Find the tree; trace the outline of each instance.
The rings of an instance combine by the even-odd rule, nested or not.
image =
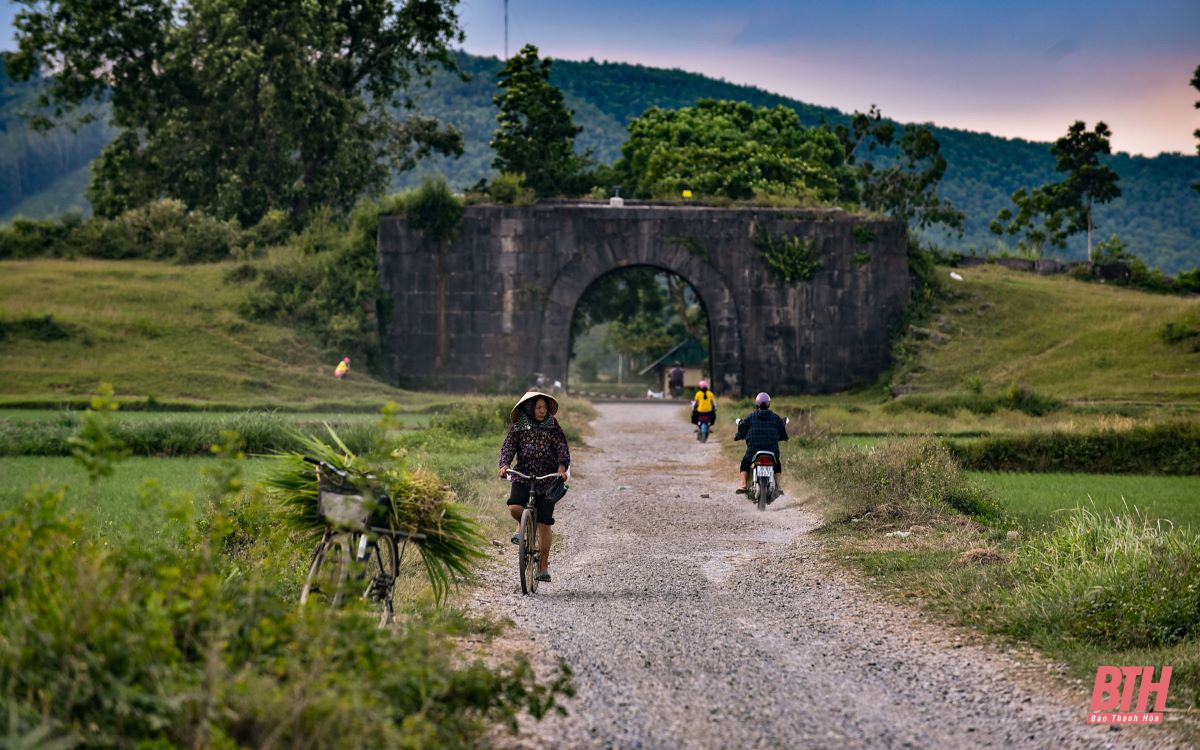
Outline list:
[[[670,110],[653,107],[631,121],[617,170],[636,194],[646,197],[677,196],[686,188],[698,195],[745,199],[761,194],[831,202],[840,192],[837,171],[844,157],[835,134],[823,128],[804,128],[795,111],[787,107],[755,108],[743,102],[703,100],[693,106]]]
[[[940,150],[940,144],[928,127],[910,126],[903,128],[898,143],[896,125],[883,119],[879,109],[872,104],[867,114],[855,112],[849,126],[839,125],[833,129],[843,147],[846,165],[854,177],[854,192],[843,191],[843,198],[855,198],[866,208],[886,214],[923,229],[935,224],[941,224],[961,232],[965,221],[964,213],[939,196],[937,190],[947,168],[947,163]],[[890,149],[895,143],[899,153],[893,157],[862,158],[861,151],[874,152],[878,149]]]
[[[1199,64],[1194,72],[1191,85],[1200,92],[1200,66]],[[1200,155],[1200,128],[1197,128],[1193,133],[1197,140],[1197,155]],[[1195,190],[1200,191],[1200,182],[1197,182],[1192,184]],[[1195,108],[1200,109],[1200,100],[1194,104]]]
[[[20,0],[25,7],[15,19],[20,51],[5,55],[13,76],[23,81],[49,70],[48,83],[38,103],[50,113],[34,123],[45,128],[96,100],[109,100],[118,136],[94,165],[89,196],[97,213],[110,216],[161,197],[173,197],[214,214],[253,223],[270,209],[286,209],[300,219],[319,204],[345,211],[362,195],[383,189],[392,171],[409,168],[429,152],[460,153],[462,136],[425,117],[396,118],[393,109],[413,107],[403,94],[412,83],[427,79],[435,65],[455,67],[448,44],[462,39],[452,0],[341,0],[334,2],[284,0]]]
[[[499,93],[492,100],[499,109],[498,124],[491,143],[496,155],[493,166],[503,173],[523,174],[525,184],[541,197],[576,192],[589,159],[575,154],[574,139],[582,130],[573,123],[573,112],[564,106],[562,92],[548,81],[552,59],[539,60],[538,47],[527,43],[519,53],[505,64],[498,76]]]
[[[1070,126],[1067,135],[1057,140],[1050,150],[1056,158],[1056,171],[1067,173],[1062,182],[1048,184],[1031,190],[1021,189],[1013,193],[1012,200],[1017,209],[1015,214],[1008,208],[1001,210],[989,227],[994,234],[1025,232],[1025,238],[1019,241],[1019,247],[1036,249],[1046,242],[1060,248],[1065,247],[1067,238],[1086,230],[1088,238],[1088,259],[1092,261],[1092,206],[1096,203],[1106,203],[1121,195],[1116,171],[1099,162],[1099,154],[1110,154],[1110,131],[1105,123],[1099,121],[1094,130],[1089,133],[1084,122],[1076,121]]]

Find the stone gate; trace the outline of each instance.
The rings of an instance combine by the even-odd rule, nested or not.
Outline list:
[[[439,244],[394,216],[382,219],[379,228],[379,258],[382,282],[394,299],[384,343],[393,380],[402,386],[472,390],[510,390],[527,385],[535,372],[567,384],[571,320],[583,292],[601,276],[624,267],[649,266],[675,273],[693,286],[709,316],[713,388],[720,392],[818,393],[840,390],[875,379],[889,364],[889,335],[910,295],[904,226],[900,222],[852,215],[835,209],[815,210],[586,203],[553,203],[528,206],[467,206],[455,241]],[[785,281],[763,258],[770,243],[798,237],[820,266],[810,280]]]

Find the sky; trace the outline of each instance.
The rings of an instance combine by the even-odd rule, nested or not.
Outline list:
[[[1076,120],[1109,124],[1114,150],[1144,155],[1166,152],[1197,153],[1193,130],[1200,126],[1199,94],[1189,82],[1200,61],[1200,0],[856,0],[852,1],[706,0],[508,0],[510,54],[528,42],[538,46],[543,56],[577,60],[590,58],[682,69],[761,88],[799,100],[849,112],[877,105],[888,118],[1042,141],[1055,141]],[[466,37],[464,50],[479,55],[504,56],[504,0],[460,0],[458,11]],[[0,48],[12,49],[16,3],[0,0]]]

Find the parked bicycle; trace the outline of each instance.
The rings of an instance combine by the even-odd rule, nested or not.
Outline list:
[[[367,473],[352,480],[350,473],[318,459],[304,456],[304,461],[314,465],[318,484],[318,514],[326,525],[322,538],[314,551],[300,599],[302,607],[312,599],[336,608],[343,603],[347,592],[355,593],[379,609],[380,627],[388,626],[394,615],[394,597],[396,582],[408,542],[424,540],[425,535],[370,525],[377,509],[392,507],[389,497],[374,485],[375,477]]]
[[[510,481],[515,478],[526,480],[530,485],[529,497],[521,517],[517,543],[519,576],[522,594],[526,595],[536,593],[538,586],[537,573],[540,568],[541,555],[538,540],[538,528],[536,503],[540,499],[547,499],[554,503],[560,500],[567,490],[567,485],[561,480],[551,485],[549,489],[539,490],[537,481],[558,477],[557,472],[538,476],[530,476],[509,468],[505,473]]]

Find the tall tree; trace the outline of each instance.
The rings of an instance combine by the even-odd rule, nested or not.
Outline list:
[[[701,196],[720,196],[736,199],[753,198],[756,193],[832,202],[839,192],[837,171],[843,156],[835,135],[824,128],[805,128],[794,110],[784,106],[756,108],[743,102],[703,100],[693,106],[672,110],[653,107],[631,121],[617,170],[637,194],[647,197],[662,195],[677,196],[686,188]]]
[[[1035,248],[1046,242],[1060,248],[1065,247],[1067,238],[1080,232],[1087,231],[1088,260],[1092,260],[1092,206],[1097,203],[1106,203],[1120,196],[1119,174],[1099,161],[1100,154],[1111,154],[1110,131],[1105,123],[1099,121],[1093,131],[1089,132],[1084,122],[1077,121],[1070,126],[1067,135],[1057,140],[1050,150],[1056,158],[1056,170],[1066,174],[1065,180],[1028,190],[1023,188],[1013,193],[1012,200],[1017,210],[1015,214],[1008,208],[1001,210],[990,226],[992,232],[998,234],[1006,232],[1012,236],[1023,231],[1026,237],[1018,243],[1020,247]]]
[[[14,78],[26,80],[46,70],[50,81],[38,103],[61,121],[90,101],[109,99],[118,136],[95,164],[89,196],[97,213],[110,215],[160,197],[177,197],[190,206],[251,224],[273,207],[304,215],[317,204],[346,209],[365,193],[381,191],[393,170],[407,169],[428,152],[460,153],[462,136],[430,119],[414,116],[399,121],[392,108],[413,105],[404,93],[412,83],[428,79],[433,66],[455,67],[448,44],[462,39],[453,0],[335,0],[19,0],[25,7],[16,17],[19,51],[5,55]],[[44,117],[35,123],[46,128],[52,121]]]
[[[502,172],[522,174],[525,184],[541,196],[549,196],[576,191],[589,159],[575,153],[574,139],[583,130],[574,124],[572,111],[564,105],[562,92],[549,82],[551,58],[539,59],[538,47],[527,43],[517,55],[507,61],[498,76],[499,93],[492,100],[499,109],[498,124],[491,143],[496,155],[493,166]]]
[[[841,197],[855,199],[868,209],[887,214],[923,229],[935,224],[942,224],[961,233],[965,219],[965,214],[938,194],[938,188],[948,166],[940,151],[940,144],[929,128],[924,126],[909,126],[902,129],[898,141],[896,125],[884,119],[878,108],[872,105],[867,114],[855,112],[849,126],[839,125],[833,129],[843,147],[846,165],[854,177],[855,186],[852,192],[844,190]],[[898,150],[894,156],[866,157],[877,150],[889,150],[894,147]]]

